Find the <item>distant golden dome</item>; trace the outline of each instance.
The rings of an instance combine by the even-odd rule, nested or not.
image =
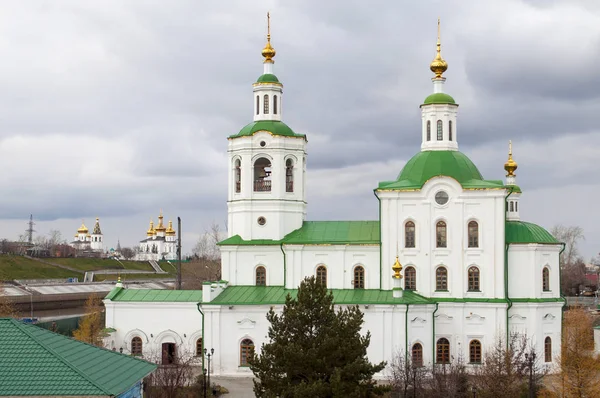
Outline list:
[[[276,53],[275,49],[271,46],[270,39],[271,38],[270,31],[270,13],[267,13],[268,25],[267,43],[263,49],[261,55],[265,58],[264,63],[274,63],[273,59],[276,54]]]
[[[149,229],[147,231],[147,236],[151,236],[155,235],[155,233],[154,224],[152,220],[150,222]]]
[[[163,219],[162,210],[158,218],[158,221],[159,219],[158,225],[155,229],[156,232],[163,232],[167,229],[166,228],[163,224]]]
[[[504,166],[504,168],[507,172],[507,177],[511,176],[515,176],[514,172],[518,169],[518,164],[513,160],[512,155],[512,143],[513,142],[509,141],[509,150],[508,159]]]
[[[402,269],[402,266],[399,261],[398,256],[396,256],[396,259],[394,265],[392,266],[393,272],[394,270],[393,278],[400,279],[402,279],[402,275],[400,273]]]
[[[441,78],[443,73],[447,70],[448,66],[447,62],[442,58],[441,53],[440,29],[440,20],[438,17],[438,27],[437,50],[436,55],[430,66],[430,70],[434,73],[436,78]]]
[[[172,225],[172,221],[170,220],[168,224],[168,228],[166,229],[165,234],[167,236],[174,236],[176,235],[176,231],[173,229]]]
[[[87,234],[89,230],[88,229],[84,224],[83,220],[81,227],[76,231],[80,234]]]

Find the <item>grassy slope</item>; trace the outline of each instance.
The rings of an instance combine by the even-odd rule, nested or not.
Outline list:
[[[75,277],[83,278],[83,273],[74,273],[74,272],[45,264],[19,256],[5,255],[0,255],[0,280],[25,279],[49,279]]]
[[[148,274],[142,273],[144,274],[121,274],[120,277],[122,281],[144,279],[172,279],[176,276],[172,274]],[[115,281],[120,276],[115,274],[95,274],[94,281],[98,282],[103,281]]]
[[[155,271],[148,262],[136,261],[129,261],[121,260],[120,263],[118,261],[111,259],[87,258],[48,258],[47,261],[58,264],[64,265],[84,271],[90,271],[104,269],[116,269],[114,270],[122,269],[141,270],[151,272]],[[123,269],[122,263],[125,267]]]

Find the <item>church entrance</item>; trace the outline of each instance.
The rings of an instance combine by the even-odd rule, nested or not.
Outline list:
[[[176,359],[176,347],[175,343],[163,343],[162,346],[162,365],[169,365],[175,363]]]

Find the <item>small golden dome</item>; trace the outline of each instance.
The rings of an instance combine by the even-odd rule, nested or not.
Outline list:
[[[400,279],[402,279],[402,275],[400,273],[403,267],[402,266],[399,261],[399,259],[397,255],[396,258],[395,262],[392,267],[392,268],[394,272],[393,278]]]
[[[176,231],[173,229],[172,225],[172,221],[170,220],[168,224],[168,228],[166,229],[165,234],[168,236],[174,236],[176,235]]]
[[[270,31],[270,13],[267,13],[268,25],[267,43],[266,44],[261,53],[264,58],[265,58],[264,63],[274,63],[273,59],[276,54],[276,53],[275,49],[271,46],[270,39],[271,38]]]
[[[162,210],[158,218],[159,221],[157,226],[155,229],[156,232],[163,232],[167,229],[166,228],[163,224],[163,219]]]
[[[434,73],[436,78],[442,78],[442,74],[447,70],[448,66],[447,62],[442,58],[441,53],[440,29],[440,20],[438,17],[438,27],[437,50],[436,55],[430,66],[430,70]]]
[[[83,234],[87,234],[89,230],[88,229],[84,224],[84,222],[82,219],[82,224],[80,228],[77,231],[78,233]]]
[[[154,224],[152,220],[150,222],[149,229],[147,231],[147,236],[153,236],[155,233]]]
[[[518,164],[513,160],[512,155],[512,143],[513,142],[509,141],[509,150],[508,159],[506,163],[504,164],[504,168],[507,172],[507,177],[511,176],[515,176],[514,172],[518,169]]]

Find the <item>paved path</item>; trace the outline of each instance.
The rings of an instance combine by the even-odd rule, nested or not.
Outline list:
[[[253,392],[253,383],[251,378],[226,377],[212,376],[211,379],[211,385],[214,381],[214,383],[221,385],[229,390],[229,394],[222,395],[225,398],[254,398],[255,396]]]

